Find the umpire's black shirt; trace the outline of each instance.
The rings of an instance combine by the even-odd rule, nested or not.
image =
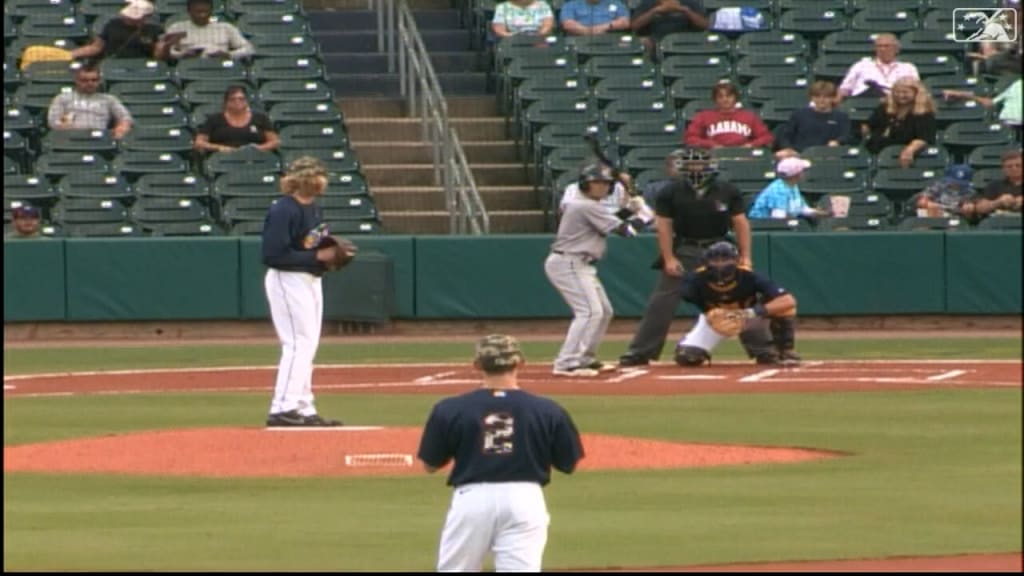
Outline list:
[[[706,241],[724,238],[731,229],[731,220],[734,215],[746,213],[742,195],[737,187],[725,181],[713,180],[702,188],[704,194],[699,194],[687,180],[676,178],[658,194],[655,205],[655,212],[657,216],[669,218],[673,221],[674,241],[675,248],[687,241]]]

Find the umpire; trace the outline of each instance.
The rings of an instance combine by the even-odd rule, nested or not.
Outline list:
[[[731,228],[734,232],[740,255],[740,266],[751,267],[751,230],[741,193],[733,184],[715,178],[718,169],[707,151],[695,148],[684,148],[672,152],[668,157],[669,173],[678,175],[661,188],[654,200],[658,244],[660,256],[652,267],[663,270],[658,283],[649,299],[643,317],[626,353],[620,357],[620,367],[647,365],[660,357],[673,319],[681,298],[681,277],[684,269],[695,269],[704,250],[714,243],[725,239]],[[744,343],[749,353],[756,354]]]

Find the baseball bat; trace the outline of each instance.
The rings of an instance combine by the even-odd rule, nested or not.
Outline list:
[[[620,175],[624,172],[619,167],[617,163],[612,162],[600,145],[598,137],[594,134],[590,133],[586,133],[583,138],[589,145],[594,156],[602,163],[611,168],[613,176],[623,184],[629,197],[636,196],[637,193],[631,181],[625,182],[620,179]]]

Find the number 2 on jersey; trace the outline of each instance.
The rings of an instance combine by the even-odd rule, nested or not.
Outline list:
[[[507,413],[492,413],[486,415],[483,419],[483,454],[511,454],[514,449],[512,440],[514,433],[514,419],[512,415]]]

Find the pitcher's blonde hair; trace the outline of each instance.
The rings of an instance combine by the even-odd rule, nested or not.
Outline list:
[[[321,191],[322,187],[326,187],[329,172],[320,160],[311,156],[303,156],[296,159],[289,165],[286,173],[280,180],[280,186],[283,193],[291,195],[312,196]]]
[[[897,114],[897,106],[893,94],[897,88],[906,87],[913,89],[915,92],[915,97],[912,105],[911,114],[916,115],[921,115],[929,113],[935,113],[936,107],[933,99],[927,87],[922,84],[920,80],[909,77],[904,77],[897,80],[885,97],[886,112],[891,115]]]

